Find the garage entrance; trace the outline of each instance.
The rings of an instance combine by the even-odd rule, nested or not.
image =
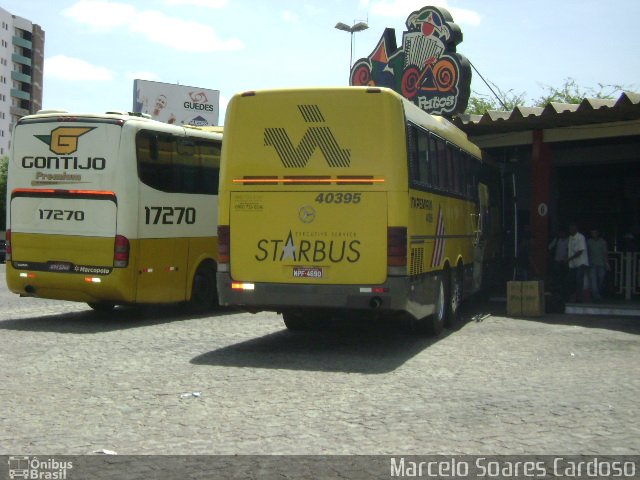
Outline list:
[[[505,180],[515,174],[519,231],[529,228],[533,236],[533,257],[538,277],[544,278],[547,268],[549,241],[558,230],[575,221],[588,239],[591,229],[598,229],[607,242],[613,268],[614,292],[620,297],[630,299],[637,294],[640,301],[640,255],[637,248],[640,243],[640,94],[624,93],[616,100],[586,99],[579,105],[551,104],[544,108],[518,107],[511,112],[488,112],[482,116],[461,116],[455,123],[461,128],[500,165]]]

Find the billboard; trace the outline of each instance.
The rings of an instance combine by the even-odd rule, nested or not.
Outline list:
[[[167,123],[180,125],[185,124],[196,126],[217,126],[219,118],[219,91],[188,86],[136,79],[134,83],[133,100],[133,112],[148,113],[153,119]]]

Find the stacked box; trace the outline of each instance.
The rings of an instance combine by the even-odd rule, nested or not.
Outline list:
[[[545,311],[544,292],[544,281],[527,281],[522,283],[522,316],[543,316]]]
[[[544,281],[509,281],[507,284],[507,314],[511,316],[527,316],[534,317],[543,315],[545,311],[544,290]]]
[[[522,282],[518,281],[508,281],[507,284],[507,314],[511,316],[518,316],[522,315]]]

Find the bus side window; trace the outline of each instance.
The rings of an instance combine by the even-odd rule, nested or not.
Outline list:
[[[219,169],[220,163],[220,151],[221,153],[220,143],[205,141],[199,141],[196,145],[196,155],[199,167],[198,176],[199,182],[194,193],[213,194],[218,194]]]
[[[429,147],[430,169],[429,171],[430,185],[437,188],[439,185],[439,180],[438,169],[439,163],[438,156],[437,141],[435,137],[429,134]]]
[[[159,156],[158,151],[158,141],[156,136],[155,135],[153,136],[149,136],[148,139],[148,150],[149,158],[153,161],[157,161]]]
[[[456,192],[457,172],[455,168],[454,161],[454,146],[447,142],[446,145],[447,171],[447,191],[454,193]]]
[[[459,161],[460,165],[460,172],[461,184],[460,182],[461,194],[466,198],[468,198],[468,184],[469,182],[468,177],[468,173],[467,156],[465,152],[460,151]]]
[[[460,195],[464,195],[464,188],[463,171],[461,157],[462,153],[461,150],[454,146],[452,146],[452,151],[454,178],[454,189],[456,194]]]
[[[419,165],[417,157],[417,135],[418,133],[417,128],[407,124],[407,149],[409,172],[409,179],[412,186],[416,184],[420,176]]]
[[[424,186],[430,186],[430,180],[429,175],[430,169],[429,146],[429,138],[428,134],[420,130],[417,137],[417,151],[419,170],[419,174],[418,181]]]
[[[172,168],[175,177],[177,181],[177,190],[181,192],[192,192],[199,181],[198,176],[199,164],[197,156],[195,143],[192,139],[188,138],[177,138],[176,141],[178,154]]]
[[[448,190],[449,183],[448,178],[448,161],[447,146],[445,142],[441,139],[437,139],[436,141],[438,153],[438,184],[441,190]]]
[[[474,160],[468,155],[464,156],[466,179],[466,195],[469,199],[473,199],[475,195],[474,192],[474,174],[473,170]]]

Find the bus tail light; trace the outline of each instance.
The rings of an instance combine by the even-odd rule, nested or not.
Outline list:
[[[114,256],[114,267],[119,268],[124,268],[128,266],[129,257],[130,249],[130,244],[128,239],[124,236],[116,235],[115,239]]]
[[[387,257],[387,266],[407,266],[407,227],[388,227],[388,239],[387,244],[388,248]]]
[[[7,262],[11,261],[12,254],[11,237],[11,231],[9,228],[6,232],[5,255],[5,261]]]
[[[226,264],[230,262],[230,229],[229,225],[218,225],[218,262],[221,264]]]

